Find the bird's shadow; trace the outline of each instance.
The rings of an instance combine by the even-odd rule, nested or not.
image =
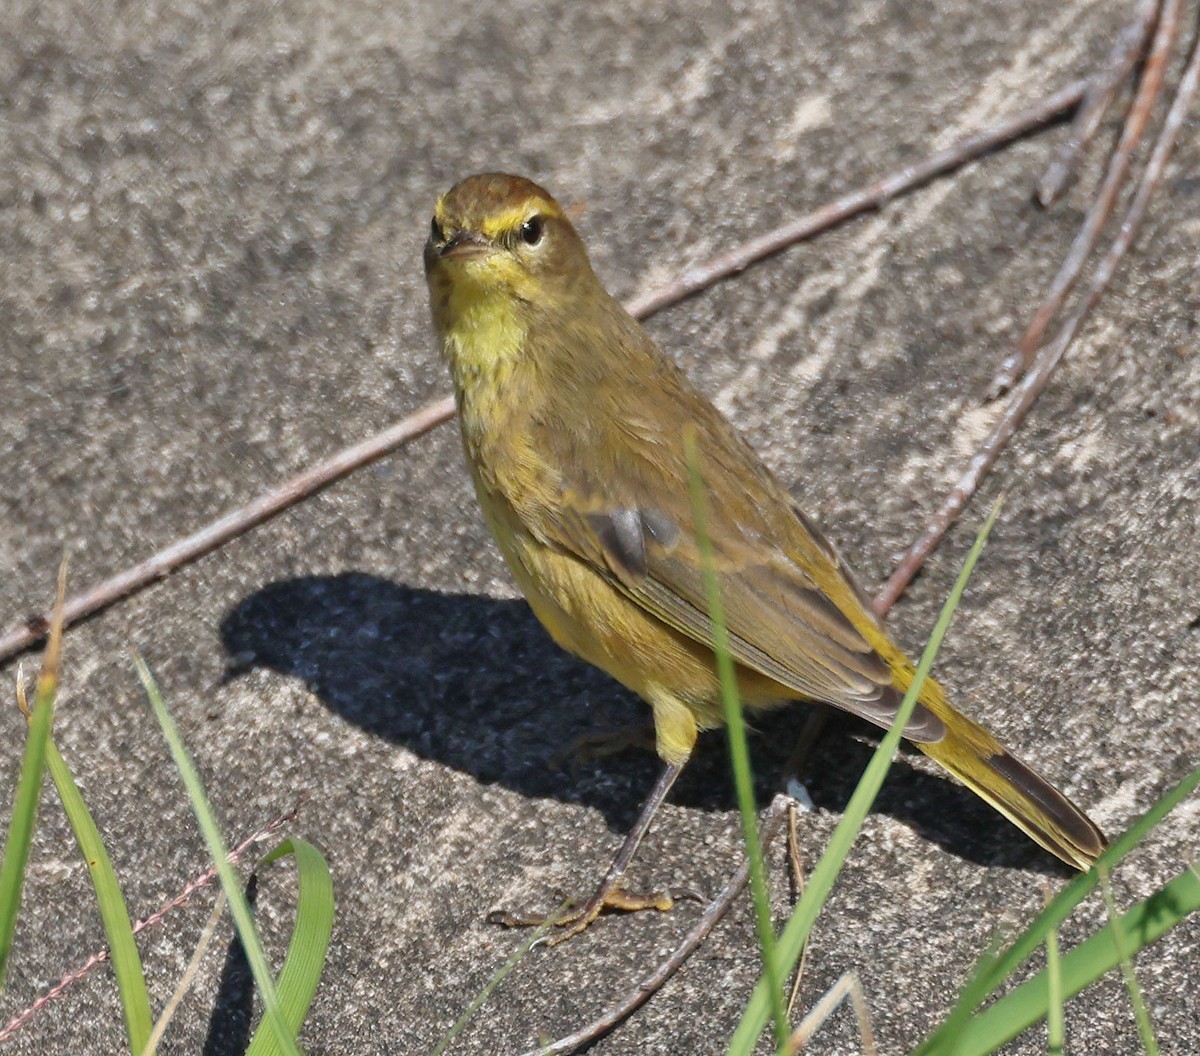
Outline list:
[[[490,783],[498,783],[527,796],[549,797],[596,807],[615,831],[628,829],[659,766],[651,752],[627,752],[581,765],[555,765],[565,747],[584,732],[633,724],[648,717],[644,705],[601,672],[561,651],[548,637],[524,601],[451,594],[409,587],[363,573],[295,578],[270,584],[242,600],[221,622],[230,679],[260,666],[302,679],[326,706],[366,731]],[[955,854],[978,863],[1031,866],[1051,873],[1058,865],[966,789],[910,766],[898,758],[873,809],[896,817]],[[841,811],[871,752],[861,737],[846,736],[872,729],[841,715],[817,747],[805,778],[816,806]],[[708,810],[728,810],[734,802],[722,738],[705,736],[671,797],[686,806]],[[808,710],[802,705],[751,718],[760,736],[751,739],[760,796],[767,797]]]

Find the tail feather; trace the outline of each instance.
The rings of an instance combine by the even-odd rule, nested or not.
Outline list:
[[[1075,868],[1087,870],[1108,844],[1100,829],[1058,789],[1008,752],[990,732],[952,707],[937,680],[928,677],[922,684],[918,704],[903,733],[911,742],[1044,848]],[[894,720],[896,710],[915,676],[915,668],[876,623],[862,629],[892,671],[894,693],[884,698],[886,706],[856,712],[886,729]]]
[[[1105,837],[1096,825],[1062,793],[1033,770],[1013,756],[985,729],[951,708],[945,701],[939,686],[932,682],[933,692],[927,695],[923,687],[922,700],[946,725],[946,735],[936,742],[916,743],[918,748],[948,771],[1043,847],[1067,863],[1081,870],[1089,868],[1107,845]]]

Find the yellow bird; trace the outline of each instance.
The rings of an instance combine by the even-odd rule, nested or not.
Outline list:
[[[658,753],[667,765],[645,809],[600,888],[579,913],[561,921],[575,934],[607,906],[664,905],[622,894],[619,879],[657,807],[692,751],[699,731],[723,723],[700,554],[695,536],[683,434],[694,428],[711,512],[708,528],[742,702],[752,710],[799,700],[826,702],[887,729],[914,674],[914,666],[887,635],[842,559],[751,448],[595,277],[578,233],[551,195],[528,179],[493,172],[465,178],[437,201],[424,257],[434,323],[454,382],[464,448],[484,517],[531,608],[560,646],[601,668],[644,699],[652,708]],[[1044,847],[1074,867],[1088,868],[1106,844],[1097,826],[1052,785],[1008,753],[991,733],[950,706],[940,685],[928,679],[904,736]]]

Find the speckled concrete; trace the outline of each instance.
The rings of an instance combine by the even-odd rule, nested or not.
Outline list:
[[[435,194],[469,171],[499,167],[533,175],[574,206],[600,274],[624,296],[1061,86],[1103,55],[1130,5],[1115,1],[1006,2],[605,5],[333,2],[5,0],[0,30],[0,623],[45,606],[64,547],[77,588],[114,571],[447,390],[429,330],[419,256]],[[309,788],[316,794],[293,829],[328,851],[339,900],[334,950],[302,1039],[310,1054],[424,1054],[520,939],[481,920],[497,904],[547,905],[556,889],[582,891],[606,862],[655,772],[650,756],[625,755],[564,771],[547,763],[578,732],[636,718],[639,704],[553,647],[516,595],[470,496],[454,429],[448,426],[69,634],[58,736],[99,819],[137,915],[151,911],[204,866],[202,845],[127,656],[139,649],[157,672],[231,835],[249,832]],[[914,649],[923,639],[987,504],[1006,491],[1005,511],[945,647],[941,673],[959,699],[1117,831],[1199,759],[1200,540],[1200,136],[1193,116],[1137,248],[982,495],[895,613],[896,633]],[[997,413],[978,399],[1072,237],[1101,165],[1052,212],[1033,206],[1030,191],[1062,130],[1024,142],[654,318],[650,329],[739,423],[871,583],[879,582]],[[801,1000],[809,1004],[847,968],[860,973],[884,1053],[902,1052],[930,1028],[993,931],[1027,919],[1062,873],[969,796],[907,757],[889,781],[814,937]],[[457,1054],[510,1054],[583,1023],[629,985],[696,917],[690,904],[671,915],[605,919],[580,941],[528,957],[456,1044]],[[594,1049],[595,1054],[720,1053],[757,973],[753,926],[743,906],[663,993]],[[102,942],[85,872],[48,793],[2,1012],[18,1009]],[[638,882],[717,888],[737,857],[737,830],[719,737],[711,739],[637,860]],[[1194,1053],[1200,1022],[1195,986],[1200,926],[1188,924],[1137,961],[1164,1053]],[[123,1052],[113,980],[102,972],[75,987],[8,1047],[15,1054]],[[245,1035],[245,988],[226,955],[226,929],[162,1051],[232,1055]],[[821,742],[804,840],[816,858],[866,757],[861,728],[843,723]],[[1072,1052],[1138,1052],[1124,987],[1113,978],[1069,1006]],[[1200,851],[1195,803],[1158,831],[1115,880],[1122,902],[1144,895]],[[156,1003],[170,994],[208,909],[202,900],[141,940]],[[22,724],[14,709],[1,709],[0,788],[12,788]],[[811,1045],[816,1054],[858,1052],[852,1016],[841,1011]],[[258,899],[268,932],[285,932],[287,882],[268,877]],[[1065,933],[1072,942],[1104,918],[1093,901]],[[778,913],[790,898],[779,853],[772,855]],[[1036,1030],[1006,1052],[1045,1052]],[[773,743],[797,727],[796,713],[770,725]],[[765,789],[776,756],[759,745]]]

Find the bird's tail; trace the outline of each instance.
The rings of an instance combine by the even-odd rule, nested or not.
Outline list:
[[[922,686],[920,702],[941,720],[946,734],[938,740],[915,744],[921,751],[938,763],[1042,846],[1072,866],[1085,871],[1106,847],[1107,841],[1097,826],[1063,794],[1038,774],[1013,756],[986,729],[950,707],[940,686],[930,678]]]

